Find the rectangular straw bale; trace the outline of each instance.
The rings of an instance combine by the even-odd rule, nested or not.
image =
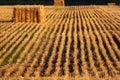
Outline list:
[[[31,10],[30,14],[30,18],[31,20],[29,21],[34,22],[34,8],[30,8],[30,12]]]
[[[25,22],[25,8],[21,8],[21,22]]]
[[[33,22],[37,22],[37,18],[38,14],[37,15],[37,10],[38,9],[34,8],[33,15]]]
[[[113,6],[117,4],[115,3],[108,3],[109,6]]]
[[[64,6],[65,4],[64,5],[64,0],[54,0],[54,6]]]
[[[18,8],[14,8],[14,12],[13,16],[14,22],[19,22],[18,16],[19,16]]]
[[[25,18],[25,22],[31,22],[30,19],[30,8],[26,8],[25,10],[26,14]]]
[[[22,22],[21,19],[22,17],[21,12],[22,12],[21,8],[18,8],[18,15],[19,13],[18,17],[18,21],[21,22]]]
[[[44,13],[44,7],[40,6],[42,7],[38,8],[38,22],[43,22],[45,17],[43,16],[45,16]]]

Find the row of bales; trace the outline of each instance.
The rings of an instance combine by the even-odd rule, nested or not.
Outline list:
[[[65,6],[65,4],[64,0],[54,0],[54,6]],[[108,4],[106,5],[113,6],[117,4],[114,2],[110,3],[106,3]]]
[[[33,6],[34,5],[30,6],[16,6],[14,7],[13,18],[14,22],[34,22],[39,23],[44,21],[45,19],[44,10],[44,6],[43,5],[37,6],[39,5]],[[65,5],[64,0],[54,0],[54,6],[64,6]],[[108,5],[112,5],[112,6],[117,4],[113,3],[108,3]]]
[[[37,23],[45,21],[44,20],[44,15],[45,17],[44,12],[44,6],[18,6],[14,7],[14,11],[13,9],[14,13],[13,11],[14,16],[13,14],[14,18],[14,22],[37,22]]]

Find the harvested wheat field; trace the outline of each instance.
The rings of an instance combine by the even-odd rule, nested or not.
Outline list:
[[[3,80],[120,80],[120,6],[96,6],[92,5],[90,6],[74,6],[52,7],[45,6],[45,18],[44,22],[39,23],[23,22],[13,22],[12,20],[12,16],[11,16],[7,14],[3,14],[8,16],[5,17],[11,19],[7,21],[3,20],[0,21],[0,79]],[[11,11],[9,12],[13,11],[13,7],[12,10]],[[11,15],[13,14],[12,12]]]

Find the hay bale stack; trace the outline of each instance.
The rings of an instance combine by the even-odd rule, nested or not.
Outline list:
[[[14,10],[14,22],[37,22],[37,23],[45,21],[44,20],[44,7],[42,6],[31,6],[33,7],[29,6],[23,6],[21,7],[15,7]]]
[[[54,6],[64,6],[65,5],[64,0],[54,0]]]
[[[115,6],[117,4],[115,3],[108,3],[109,6]]]

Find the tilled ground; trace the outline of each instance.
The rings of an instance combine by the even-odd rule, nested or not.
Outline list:
[[[105,80],[103,79],[110,80],[120,80],[120,24],[120,7],[116,6],[73,6],[69,7],[54,7],[50,8],[46,7],[46,12],[48,8],[48,13],[46,13],[46,19],[44,22],[40,23],[24,23],[4,22],[0,22],[0,78],[4,80],[5,79],[41,79],[54,80],[58,79],[63,80],[69,79],[76,80]]]

